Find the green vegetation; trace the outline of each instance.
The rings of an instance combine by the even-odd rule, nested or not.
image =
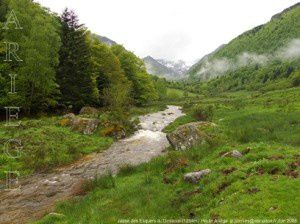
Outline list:
[[[190,114],[186,114],[188,115],[185,115],[176,119],[176,120],[165,128],[164,129],[163,131],[167,133],[171,133],[172,131],[177,130],[175,129],[181,125],[192,122],[194,122],[197,120]]]
[[[35,113],[49,107],[54,106],[58,90],[55,80],[56,73],[55,68],[58,64],[58,53],[61,43],[58,31],[60,26],[58,20],[49,12],[43,9],[38,5],[28,0],[5,0],[0,2],[0,7],[6,9],[2,11],[0,26],[3,27],[4,23],[13,8],[23,29],[15,29],[15,24],[10,24],[8,29],[1,29],[0,39],[1,43],[0,56],[1,56],[0,75],[0,103],[1,107],[8,105],[20,105],[26,113]],[[17,53],[19,59],[11,58],[12,62],[4,62],[5,56],[5,47],[4,42],[17,43],[20,49]],[[9,74],[17,74],[16,83],[18,94],[7,94],[10,90],[10,78]]]
[[[60,126],[60,119],[57,117],[45,117],[38,119],[24,119],[20,127],[12,128],[5,127],[3,123],[1,123],[0,136],[2,146],[0,153],[0,179],[6,178],[4,171],[11,170],[20,170],[22,176],[30,174],[35,171],[47,171],[54,167],[69,164],[84,155],[93,152],[99,152],[110,146],[114,139],[107,137],[101,137],[99,133],[100,131],[90,136],[85,135],[71,131],[71,128]],[[7,147],[11,148],[17,146],[17,142],[12,142],[11,145],[7,145],[10,139],[14,139],[21,141],[22,147],[20,154],[12,150],[9,156],[4,149]],[[10,155],[17,156],[20,158],[13,159]]]
[[[95,101],[97,96],[95,94],[96,90],[94,90],[96,87],[93,82],[92,78],[90,56],[91,55],[89,46],[87,40],[87,34],[84,26],[79,23],[75,12],[65,9],[61,17],[61,40],[62,44],[59,53],[59,65],[57,69],[57,83],[59,84],[61,93],[61,99],[62,103],[68,106],[70,105],[74,107],[74,109],[78,110],[86,104],[92,105]]]
[[[190,79],[188,83],[190,91],[214,94],[229,91],[242,91],[240,90],[254,91],[259,89],[262,91],[270,91],[278,89],[284,89],[299,86],[299,77],[300,67],[299,54],[293,53],[298,47],[300,34],[300,5],[298,4],[284,12],[276,16],[269,22],[244,33],[234,39],[194,65],[189,71]],[[204,70],[208,72],[201,72]]]
[[[187,91],[185,91],[180,89],[172,88],[167,88],[167,93],[166,93],[168,98],[171,99],[176,99],[192,97],[196,97],[197,95],[194,93]]]
[[[3,44],[0,49],[0,54],[2,61],[0,65],[0,103],[2,107],[9,105],[19,105],[27,115],[34,115],[43,112],[51,113],[57,110],[70,110],[77,112],[84,106],[106,107],[116,112],[118,120],[130,106],[137,105],[142,106],[158,99],[158,92],[153,80],[146,71],[143,61],[120,45],[107,46],[99,41],[96,36],[91,34],[79,20],[75,12],[66,9],[60,17],[30,0],[3,0],[0,4],[0,26],[3,27],[13,9],[23,29],[15,29],[15,23],[9,23],[9,29],[1,29],[0,38],[1,43],[12,42],[19,45],[20,50],[16,53],[20,59],[27,58],[23,62],[12,57],[12,62],[4,62],[6,49]],[[17,74],[16,82],[17,94],[9,94],[11,78],[8,74]]]
[[[158,93],[157,93],[151,77],[147,74],[145,66],[143,61],[136,56],[131,52],[127,51],[123,46],[119,45],[113,45],[112,50],[119,60],[122,68],[125,74],[128,79],[132,84],[132,95],[134,99],[138,105],[144,105],[145,103],[153,101],[158,99]]]
[[[0,156],[0,179],[4,179],[4,170],[22,170],[24,175],[37,171],[49,170],[54,167],[70,163],[87,153],[98,152],[108,147],[116,130],[131,134],[134,130],[134,121],[130,121],[133,115],[156,110],[165,106],[147,106],[152,102],[165,97],[166,82],[159,79],[152,78],[146,71],[143,61],[131,52],[120,45],[108,46],[98,40],[97,36],[91,34],[84,25],[80,23],[76,13],[67,9],[60,16],[30,0],[0,0],[0,39],[1,43],[0,52],[1,61],[0,66],[0,111],[1,119],[4,120],[6,111],[3,107],[12,106],[21,107],[22,126],[13,129],[4,126],[4,122],[1,123],[0,134],[0,141],[3,145],[8,139],[13,138],[22,141],[23,153],[19,159],[10,159],[5,153],[5,146],[1,147]],[[56,115],[71,112],[78,113],[83,106],[93,106],[99,108],[102,116],[96,117],[101,123],[96,133],[91,136],[85,136],[58,125],[60,118]],[[4,61],[6,54],[5,42],[13,43],[20,50],[16,52],[19,58],[11,57],[12,61]],[[16,24],[11,22],[7,29],[2,29],[13,11],[23,29],[16,29]],[[16,74],[16,94],[10,94],[11,81],[10,74]],[[136,108],[141,105],[146,108]],[[161,91],[160,96],[157,91]]]
[[[84,197],[76,198],[58,205],[56,211],[59,215],[49,215],[37,223],[69,223],[78,222],[101,223],[115,223],[120,219],[142,218],[147,219],[177,219],[181,218],[208,219],[226,218],[245,219],[257,218],[270,219],[276,218],[285,219],[290,218],[299,219],[298,204],[300,203],[298,195],[299,175],[299,152],[300,144],[299,140],[300,130],[299,120],[300,114],[300,88],[295,88],[285,91],[275,91],[266,93],[254,92],[246,92],[226,93],[221,96],[201,99],[200,105],[215,104],[215,112],[212,121],[218,125],[211,130],[207,130],[214,139],[209,144],[196,147],[186,151],[169,151],[167,155],[156,158],[149,163],[134,167],[126,167],[115,177],[110,176],[101,178],[90,185],[91,192]],[[187,115],[179,118],[164,130],[170,132],[180,125],[196,120],[192,115],[195,103],[184,104],[184,110]],[[183,179],[183,174],[193,171],[210,168],[213,172],[206,176],[197,184],[186,183]],[[244,154],[242,158],[221,157],[225,153],[233,150],[238,150]],[[243,103],[237,101],[243,98]]]

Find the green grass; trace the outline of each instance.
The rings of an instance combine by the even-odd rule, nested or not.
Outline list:
[[[16,139],[21,140],[23,148],[20,158],[12,159],[4,152],[4,145],[0,151],[0,179],[5,178],[5,171],[12,170],[20,170],[22,175],[26,175],[36,171],[46,171],[57,166],[68,164],[81,157],[82,155],[94,152],[99,152],[110,146],[114,139],[107,137],[102,137],[97,133],[89,136],[74,132],[68,127],[61,127],[59,124],[60,117],[54,117],[50,118],[42,117],[44,118],[30,120],[26,119],[23,120],[21,126],[12,129],[4,126],[4,123],[1,123],[0,134],[0,140],[3,145],[10,139]]]
[[[154,113],[158,111],[162,111],[166,109],[167,108],[165,104],[162,104],[156,103],[152,105],[150,104],[146,106],[140,107],[132,107],[129,112],[130,116],[137,116],[144,115],[150,113]]]
[[[37,223],[116,223],[118,219],[124,218],[128,219],[141,218],[148,219],[163,218],[170,219],[195,217],[196,218],[210,218],[216,216],[223,218],[279,218],[299,217],[298,209],[299,201],[298,193],[299,179],[292,178],[283,174],[289,170],[289,164],[296,160],[295,156],[298,152],[295,148],[278,145],[270,146],[262,143],[237,146],[240,151],[250,146],[251,150],[245,157],[239,160],[231,158],[223,158],[219,156],[219,152],[236,149],[236,146],[223,146],[213,150],[196,148],[186,152],[171,152],[168,156],[155,159],[149,163],[137,167],[128,175],[118,175],[114,180],[114,185],[102,184],[108,181],[105,176],[91,193],[83,198],[77,198],[61,204],[57,208],[57,212],[64,215],[60,218],[49,216]],[[184,182],[182,176],[187,172],[206,168],[210,168],[213,172],[195,185]],[[284,155],[283,159],[276,161],[269,159],[274,155]],[[222,171],[230,167],[235,167],[235,171],[226,175]],[[260,175],[257,170],[262,167],[266,173]],[[257,193],[250,193],[254,189],[258,189]]]
[[[179,89],[171,88],[167,88],[167,98],[180,98],[191,97],[195,97],[198,95],[196,94],[191,92],[185,91]]]
[[[173,122],[165,128],[164,129],[163,131],[166,133],[169,133],[175,130],[178,126],[188,123],[196,121],[195,118],[194,118],[189,114],[183,116],[178,118]]]
[[[115,177],[102,177],[92,185],[91,192],[85,196],[61,203],[57,207],[55,211],[61,215],[49,215],[37,223],[116,223],[120,219],[175,219],[184,218],[207,219],[212,218],[235,219],[282,219],[293,218],[300,219],[299,208],[300,201],[298,188],[300,184],[299,176],[300,168],[294,164],[299,164],[299,120],[300,114],[299,105],[300,89],[295,88],[285,91],[277,91],[266,93],[245,92],[233,93],[219,97],[202,99],[200,103],[211,103],[215,105],[216,109],[213,121],[218,126],[213,130],[206,130],[213,138],[210,144],[204,145],[185,151],[170,151],[167,155],[156,158],[150,162],[136,167],[126,167]],[[191,184],[184,182],[183,177],[185,173],[208,168],[213,171],[197,184]],[[190,113],[194,103],[185,103],[184,110],[187,114],[165,128],[165,132],[170,132],[180,125],[194,121]],[[221,153],[239,149],[244,155],[239,159],[221,156]],[[242,103],[235,101],[242,97]],[[279,103],[286,99],[290,102]]]

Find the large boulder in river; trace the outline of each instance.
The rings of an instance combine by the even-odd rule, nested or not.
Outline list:
[[[99,124],[99,120],[95,119],[85,118],[78,118],[74,119],[71,125],[72,130],[88,135],[93,134],[94,132],[97,128]]]
[[[97,109],[93,107],[88,107],[88,106],[86,107],[82,107],[82,108],[79,113],[81,115],[97,115],[99,113],[98,109]]]
[[[215,124],[208,122],[192,122],[194,123],[189,123],[181,126],[171,133],[167,134],[167,138],[171,145],[175,150],[185,150],[193,147],[206,141],[208,138],[207,134],[205,134],[202,130],[201,132],[201,127],[210,126],[214,126]]]

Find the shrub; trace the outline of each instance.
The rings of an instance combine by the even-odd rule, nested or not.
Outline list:
[[[296,73],[295,74],[292,79],[292,85],[293,87],[297,87],[300,86],[300,71],[299,71]]]
[[[195,119],[199,121],[212,121],[214,113],[214,106],[210,104],[208,105],[198,105],[200,104],[196,105],[192,108],[192,114]]]

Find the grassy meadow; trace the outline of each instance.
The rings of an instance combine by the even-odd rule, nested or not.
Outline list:
[[[207,144],[196,147],[186,151],[175,151],[170,149],[166,155],[154,159],[149,163],[134,167],[126,167],[116,176],[106,176],[89,183],[89,193],[82,197],[78,197],[57,205],[55,213],[48,215],[37,223],[41,224],[54,223],[116,223],[122,219],[173,219],[188,218],[197,220],[206,219],[289,219],[293,222],[300,219],[299,208],[300,201],[299,193],[300,125],[300,88],[285,89],[266,93],[256,92],[242,92],[228,93],[215,97],[208,97],[200,96],[196,98],[177,102],[182,105],[186,114],[165,128],[165,132],[170,132],[180,125],[190,122],[195,121],[192,108],[196,103],[206,105],[210,104],[214,105],[213,122],[218,125],[205,131],[211,137]],[[182,178],[185,173],[209,168],[213,171],[197,184],[186,183]],[[223,153],[237,149],[244,154],[241,158],[222,157]]]
[[[113,142],[113,138],[100,136],[99,132],[96,133],[90,136],[81,134],[73,131],[68,127],[64,127],[60,125],[61,118],[57,116],[54,117],[45,117],[33,119],[23,119],[21,124],[19,127],[11,128],[4,126],[4,122],[1,123],[0,135],[1,143],[5,145],[9,139],[18,139],[22,145],[22,149],[20,155],[13,151],[12,156],[18,156],[18,158],[11,158],[5,151],[5,146],[1,148],[0,157],[0,179],[5,179],[5,171],[10,170],[21,170],[20,176],[24,176],[36,172],[49,171],[53,168],[59,166],[69,164],[75,160],[78,159],[86,154],[94,152],[99,152],[107,148]]]

